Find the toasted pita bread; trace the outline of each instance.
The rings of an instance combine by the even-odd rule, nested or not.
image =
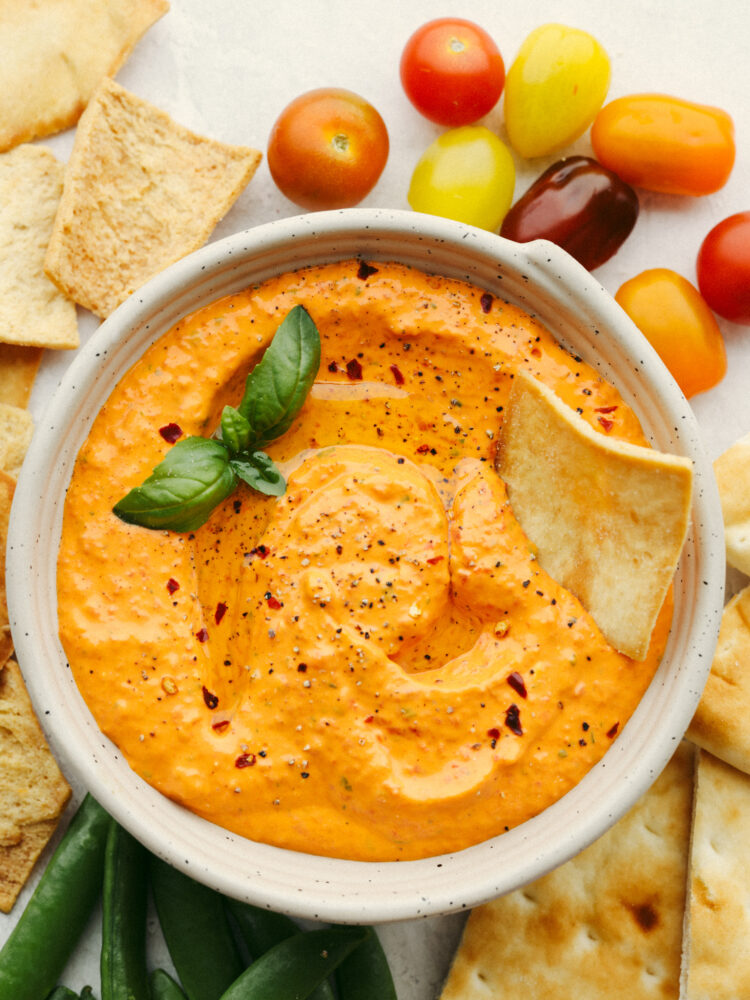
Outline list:
[[[0,61],[0,152],[19,143],[51,134],[75,124],[102,77],[115,74],[142,35],[169,8],[166,0],[4,0],[0,5],[0,35],[3,45],[3,57]]]
[[[730,600],[724,609],[717,644],[708,679],[696,711],[687,732],[688,738],[712,754],[740,770],[750,774],[750,731],[747,722],[750,711],[750,586],[747,586]]]
[[[108,79],[98,89],[80,122],[45,263],[46,273],[70,298],[103,317],[110,313],[134,290],[166,266],[201,246],[249,181],[260,162],[261,152],[245,147],[231,146],[195,135],[173,121],[166,114]]]
[[[0,791],[0,910],[8,912],[57,822],[70,796],[70,789],[45,741],[26,691],[18,664],[9,659],[0,675]]]
[[[511,507],[528,538],[537,550],[541,567],[579,598],[610,643],[619,651],[639,661],[646,656],[653,627],[673,577],[688,527],[692,485],[692,463],[685,458],[610,438],[595,431],[537,379],[517,373],[506,412],[498,450],[498,472],[507,484]]]
[[[0,470],[0,629],[4,629],[9,624],[6,593],[5,560],[10,512],[15,485],[15,479]]]
[[[0,403],[25,408],[28,403],[35,378],[41,361],[42,349],[37,347],[18,346],[0,343]]]
[[[440,1000],[486,1000],[497,997],[521,996],[544,1000],[579,997],[595,1000],[630,1000],[634,997],[678,998],[682,929],[692,797],[694,750],[684,742],[651,789],[615,826],[574,859],[530,885],[475,909],[471,914]]]
[[[688,904],[686,913],[683,967],[683,1000],[736,1000],[750,995],[750,870],[747,864],[747,846],[750,841],[750,777],[704,751],[700,751],[697,768],[694,818],[690,858]]]
[[[750,433],[740,439],[715,460],[714,469],[718,486],[724,521],[724,528],[727,563],[750,577]]]
[[[44,273],[43,268],[46,251],[62,192],[64,168],[48,149],[36,146],[25,145],[0,156],[0,341],[7,344],[57,348],[75,348],[79,342],[75,305],[60,292]]]
[[[28,410],[18,407],[0,403],[0,469],[12,476],[17,477],[33,434],[33,420]]]

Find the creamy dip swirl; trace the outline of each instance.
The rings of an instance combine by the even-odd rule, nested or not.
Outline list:
[[[192,811],[252,839],[302,851],[363,860],[417,859],[463,848],[522,823],[562,796],[601,758],[636,707],[663,653],[672,609],[666,602],[644,663],[613,651],[579,601],[543,572],[515,518],[492,459],[514,371],[529,370],[601,433],[646,443],[633,413],[593,369],[563,350],[537,320],[468,283],[427,275],[399,264],[347,261],[290,272],[205,307],[181,322],[153,345],[115,388],[79,455],[66,501],[58,573],[60,634],[77,682],[98,723],[144,779]],[[267,449],[289,477],[286,495],[270,500],[243,486],[192,534],[154,531],[124,524],[111,513],[112,504],[146,477],[170,447],[159,430],[176,423],[184,434],[211,434],[226,403],[237,403],[244,382],[288,309],[305,304],[321,332],[323,359],[316,385],[289,432]]]

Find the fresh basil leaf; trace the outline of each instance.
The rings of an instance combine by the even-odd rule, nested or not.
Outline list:
[[[247,378],[244,395],[238,409],[248,422],[254,436],[253,448],[261,448],[286,432],[305,401],[319,368],[321,351],[318,331],[309,314],[302,305],[293,307],[279,326],[263,357]]]
[[[260,450],[249,454],[242,455],[239,459],[230,459],[230,466],[237,476],[257,491],[270,496],[281,496],[285,492],[286,482],[283,476],[269,456]]]
[[[233,491],[237,484],[237,477],[230,464],[228,451],[221,442],[201,437],[191,436],[177,442],[141,486],[135,488],[116,504],[112,511],[123,521],[154,529],[167,529],[179,532],[191,531],[205,523],[213,509]]]
[[[251,426],[245,417],[236,408],[226,405],[223,410],[221,419],[220,438],[222,442],[228,449],[231,456],[236,458],[242,452],[249,451],[254,443],[254,437]]]

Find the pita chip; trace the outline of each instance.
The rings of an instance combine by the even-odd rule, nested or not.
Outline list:
[[[37,347],[20,346],[0,343],[0,403],[25,408],[28,404],[32,388],[42,358],[42,349]]]
[[[106,317],[135,289],[170,264],[202,245],[248,183],[261,160],[261,153],[248,147],[232,146],[199,136],[174,122],[167,114],[111,81],[104,80],[80,120],[45,264],[46,272],[65,294],[101,317]]]
[[[23,142],[52,134],[75,124],[102,77],[115,74],[146,30],[169,9],[166,0],[4,0],[0,5],[0,37],[3,43],[3,58],[0,62],[0,152]]]
[[[750,577],[750,433],[736,442],[714,461],[714,469],[718,486],[724,521],[724,528],[727,563]]]
[[[531,542],[545,571],[579,598],[609,642],[622,653],[639,661],[646,656],[653,627],[670,586],[688,529],[692,487],[692,464],[688,459],[615,439],[593,429],[541,382],[524,373],[516,375],[499,442],[497,470],[506,483],[513,512]]]
[[[0,469],[10,475],[17,477],[33,434],[33,421],[31,415],[27,409],[0,403]]]
[[[44,274],[44,260],[63,188],[64,167],[45,147],[24,145],[0,156],[0,341],[6,344],[56,348],[78,347],[79,339],[75,305]]]
[[[0,673],[0,758],[2,765],[0,772],[0,911],[9,912],[38,857],[55,828],[58,820],[70,796],[70,789],[45,741],[26,691],[18,664],[10,659]]]
[[[0,629],[4,629],[9,623],[6,592],[5,563],[5,555],[7,544],[9,519],[16,479],[0,470]]]
[[[685,925],[685,944],[683,962],[684,1000],[734,1000],[750,996],[750,871],[747,864],[747,846],[750,841],[750,777],[704,751],[700,751],[696,776],[695,809],[690,858],[688,902]]]
[[[579,997],[589,1000],[665,1000],[678,997],[693,783],[694,749],[684,742],[650,790],[617,824],[575,858],[534,883],[472,910],[440,1000],[486,1000],[497,997],[526,997],[543,1000]]]
[[[747,721],[750,710],[750,584],[733,597],[724,608],[717,644],[708,679],[696,711],[686,734],[688,738],[712,754],[740,770],[750,774],[750,731]]]

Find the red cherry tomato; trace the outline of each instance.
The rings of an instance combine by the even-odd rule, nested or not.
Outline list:
[[[301,206],[310,209],[329,209],[353,206],[364,198],[379,179],[388,157],[389,141],[386,127],[378,111],[362,97],[345,89],[322,88],[302,94],[284,109],[272,128],[267,152],[269,169],[275,182],[284,195]]]
[[[505,80],[505,69],[502,57],[494,41],[485,30],[470,21],[456,18],[441,18],[426,23],[409,38],[403,52],[400,65],[401,82],[407,95],[416,108],[431,121],[447,126],[459,126],[474,123],[492,109],[501,95]]]
[[[614,254],[633,229],[639,213],[639,201],[633,189],[614,174],[589,157],[571,156],[556,162],[543,172],[506,215],[499,235],[518,242],[546,239],[559,245],[590,270],[599,266]]]
[[[737,323],[750,325],[750,210],[732,215],[719,223],[706,236],[700,248],[697,260],[697,278],[701,293],[712,309],[724,318]]]
[[[670,269],[656,268],[644,271],[625,282],[614,297],[655,349],[687,398],[711,388],[724,377],[727,367],[725,345],[717,321],[698,291],[688,280]]]

